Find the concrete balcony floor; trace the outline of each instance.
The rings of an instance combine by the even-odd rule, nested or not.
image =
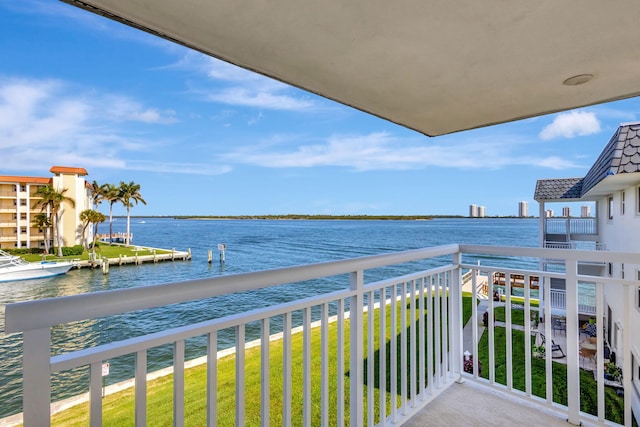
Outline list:
[[[410,419],[404,426],[411,427],[420,427],[475,426],[480,427],[487,426],[529,426],[533,427],[548,426],[570,426],[565,415],[550,408],[478,383],[474,381],[466,381],[460,384],[453,384],[433,401]],[[582,426],[593,426],[598,425],[588,423],[583,421]]]

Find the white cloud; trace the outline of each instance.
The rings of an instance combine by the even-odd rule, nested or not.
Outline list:
[[[215,86],[210,88],[198,88],[193,90],[203,95],[206,100],[229,105],[276,110],[299,111],[304,111],[316,109],[318,105],[306,93],[278,81],[211,57],[196,52],[188,51],[173,67],[193,70],[198,73],[206,75]]]
[[[570,138],[589,135],[601,132],[600,123],[595,114],[591,112],[576,111],[558,114],[552,123],[548,125],[541,131],[539,135],[541,139],[546,140],[554,139],[559,137]]]
[[[513,154],[514,144],[499,142],[476,141],[472,142],[437,144],[420,140],[403,140],[383,132],[364,135],[335,135],[320,143],[303,145],[298,145],[292,148],[280,148],[284,145],[290,145],[291,140],[279,144],[273,140],[267,143],[239,148],[223,156],[222,159],[229,162],[275,168],[291,168],[328,166],[349,168],[359,171],[384,170],[406,170],[433,167],[473,169],[485,168],[496,169],[517,165],[560,169],[578,167],[574,162],[556,157],[535,156]]]
[[[131,121],[147,123],[168,124],[176,122],[175,111],[171,110],[159,111],[158,109],[145,107],[139,103],[130,98],[119,95],[106,95],[100,102],[103,112],[111,119],[119,121]]]
[[[175,122],[174,112],[147,107],[130,98],[119,95],[97,93],[83,90],[60,81],[48,80],[0,78],[0,148],[3,171],[46,171],[54,164],[78,165],[87,168],[102,168],[201,174],[217,174],[229,172],[229,167],[218,167],[214,170],[207,164],[127,160],[134,152],[147,151],[149,146],[158,146],[158,141],[150,141],[131,133],[129,129],[121,126],[133,121],[147,123],[151,126],[161,123]]]

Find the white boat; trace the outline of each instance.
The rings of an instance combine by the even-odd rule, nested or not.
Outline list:
[[[0,282],[44,278],[64,274],[72,268],[77,266],[77,261],[54,261],[28,262],[18,256],[12,255],[4,251],[0,250]]]

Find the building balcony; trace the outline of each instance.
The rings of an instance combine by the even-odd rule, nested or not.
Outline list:
[[[565,217],[557,218],[544,218],[545,224],[545,234],[576,235],[598,235],[597,218],[590,217],[584,218]]]
[[[125,399],[133,399],[129,422],[144,425],[157,416],[151,396],[158,392],[149,381],[147,355],[160,346],[171,346],[173,355],[167,397],[173,413],[166,416],[166,422],[175,424],[288,425],[477,425],[566,425],[566,420],[575,425],[632,425],[633,411],[640,411],[638,384],[632,370],[632,327],[621,327],[618,345],[623,375],[618,388],[625,398],[612,397],[604,376],[605,334],[605,292],[614,287],[629,298],[623,324],[629,324],[639,282],[578,274],[578,261],[637,263],[638,254],[535,248],[453,245],[331,262],[151,286],[8,304],[5,311],[6,333],[23,333],[23,417],[25,426],[50,426],[53,374],[83,367],[89,373],[84,385],[89,400],[86,423],[97,426],[112,421],[103,404],[102,373],[103,363],[125,355],[133,373],[129,397],[120,396],[114,405],[125,405]],[[309,295],[314,293],[308,281],[332,278],[344,285],[338,290],[141,336],[52,355],[52,327],[192,301],[201,301],[221,295],[251,291],[261,292],[280,285],[309,286]],[[553,314],[548,310],[538,312],[530,294],[533,275],[542,299],[552,302],[550,279],[564,279],[566,288],[562,360],[555,359]],[[588,365],[583,359],[579,329],[579,284],[588,283],[595,288],[595,339],[593,360]],[[504,274],[505,303],[480,298],[481,277],[493,277],[497,273]],[[551,258],[564,259],[566,273],[519,269],[517,259]],[[186,362],[185,342],[195,338],[204,341],[207,353],[196,362]],[[388,266],[407,266],[406,275],[380,278]],[[522,296],[512,296],[510,290],[511,277],[523,278]],[[188,372],[201,366],[203,385],[194,385]],[[539,359],[539,337],[546,336],[544,355]],[[606,420],[615,404],[621,415],[615,420]],[[479,266],[478,260],[494,260],[496,264]],[[487,282],[488,294],[493,295],[493,281]]]

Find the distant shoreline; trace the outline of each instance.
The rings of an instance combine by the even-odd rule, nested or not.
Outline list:
[[[459,215],[316,215],[294,214],[286,215],[169,215],[131,216],[131,218],[166,218],[182,220],[184,219],[193,220],[387,220],[391,221],[398,220],[417,220],[426,221],[436,219],[472,219],[476,220],[491,219],[532,219],[537,217],[530,216],[526,217],[510,216],[489,216],[473,218]],[[126,218],[126,216],[114,216],[114,218]]]

